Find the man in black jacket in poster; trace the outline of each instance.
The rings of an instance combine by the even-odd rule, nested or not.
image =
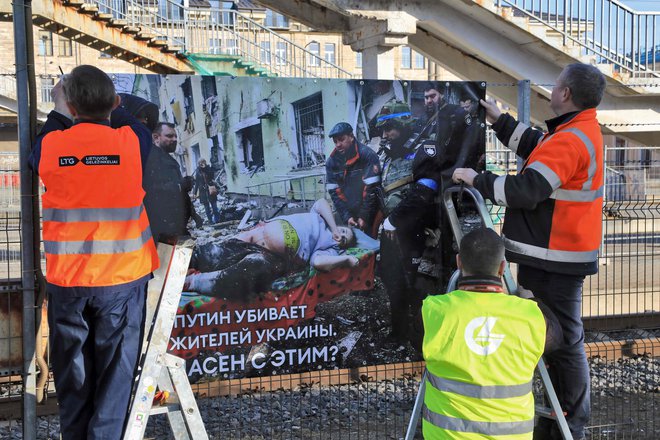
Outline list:
[[[340,122],[333,127],[329,134],[335,144],[335,148],[326,162],[326,187],[332,199],[334,206],[342,221],[349,226],[359,228],[372,237],[376,236],[378,225],[377,215],[379,208],[379,193],[381,185],[381,168],[378,156],[372,149],[359,143],[355,137],[351,125],[345,122]]]

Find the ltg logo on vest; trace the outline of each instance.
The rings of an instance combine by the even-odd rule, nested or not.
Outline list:
[[[469,349],[478,355],[488,355],[494,353],[499,348],[505,337],[503,334],[494,333],[493,330],[498,319],[495,317],[477,317],[469,322],[465,329],[464,338]]]

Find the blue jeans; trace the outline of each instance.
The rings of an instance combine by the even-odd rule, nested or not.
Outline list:
[[[220,215],[219,211],[217,207],[217,199],[214,198],[210,199],[209,198],[203,199],[202,197],[201,201],[205,209],[206,215],[210,224],[217,223],[219,220]]]
[[[531,291],[540,299],[556,314],[562,328],[564,338],[562,346],[545,357],[551,379],[563,410],[567,415],[567,421],[574,437],[578,439],[584,436],[584,429],[590,418],[590,375],[584,347],[584,331],[581,316],[581,304],[584,275],[568,275],[550,272],[528,266],[519,265],[518,284]],[[553,421],[541,418],[539,424],[552,430],[552,438],[561,439]]]
[[[48,320],[50,328],[51,360],[59,406],[61,435],[64,440],[94,439],[117,440],[121,437],[130,399],[142,336],[142,324],[144,320],[146,289],[146,282],[117,293],[86,297],[72,297],[48,294]]]

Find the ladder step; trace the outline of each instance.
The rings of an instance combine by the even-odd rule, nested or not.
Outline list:
[[[89,3],[83,3],[83,4],[79,6],[79,12],[86,14],[94,14],[98,13],[99,9],[97,4]]]
[[[153,47],[162,47],[167,46],[167,39],[163,37],[153,37],[150,42],[149,40],[148,46]]]
[[[133,37],[138,41],[149,41],[155,38],[155,34],[154,34],[150,31],[144,31],[142,30]]]
[[[110,20],[111,21],[107,24],[109,27],[118,28],[122,28],[126,26],[127,26],[127,21],[124,19],[118,19],[114,18]]]
[[[124,26],[121,31],[122,33],[131,34],[137,34],[140,32],[140,28],[138,27],[132,26],[126,25],[128,26]]]
[[[94,20],[108,22],[112,20],[113,18],[112,14],[108,13],[102,13],[98,12],[93,18]]]
[[[175,46],[167,45],[161,49],[162,52],[167,53],[178,53],[182,51],[182,46]]]

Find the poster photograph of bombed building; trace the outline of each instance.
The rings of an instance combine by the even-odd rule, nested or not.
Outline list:
[[[167,75],[116,75],[114,79],[124,107],[152,128],[154,144],[144,174],[145,204],[154,236],[165,242],[172,236],[190,236],[195,245],[168,351],[185,359],[190,381],[253,377],[421,360],[416,315],[423,295],[441,292],[452,269],[455,245],[442,236],[442,217],[437,195],[450,184],[454,167],[484,168],[485,117],[477,102],[485,96],[485,83],[296,79]]]

